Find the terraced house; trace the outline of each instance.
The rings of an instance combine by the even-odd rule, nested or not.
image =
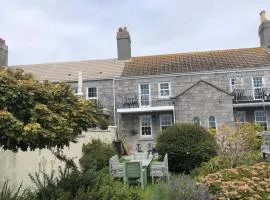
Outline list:
[[[191,122],[215,130],[223,124],[228,124],[232,126],[236,123],[253,122],[261,124],[266,130],[270,121],[270,20],[266,19],[264,10],[260,13],[261,21],[259,28],[260,47],[213,51],[184,53],[131,57],[131,39],[127,28],[119,28],[117,35],[117,42],[118,58],[114,59],[56,63],[16,66],[9,67],[22,67],[25,71],[34,73],[41,81],[47,79],[51,81],[66,81],[72,85],[78,94],[90,100],[101,102],[105,111],[110,115],[110,125],[118,126],[118,138],[125,138],[130,150],[145,151],[155,143],[155,138],[164,129],[177,122]],[[0,51],[1,65],[7,65],[7,47],[1,39]]]

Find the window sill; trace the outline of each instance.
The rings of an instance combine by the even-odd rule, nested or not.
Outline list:
[[[150,137],[141,137],[140,136],[139,141],[154,141],[154,139],[151,135]]]

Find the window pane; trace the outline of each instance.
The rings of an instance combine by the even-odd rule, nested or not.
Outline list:
[[[159,92],[161,97],[166,97],[170,96],[170,88],[169,83],[160,83],[159,86]]]
[[[209,119],[209,126],[208,124],[209,128],[210,129],[216,129],[216,123],[215,116],[210,116]]]
[[[193,122],[193,124],[198,125],[200,125],[200,118],[198,117],[194,117]]]
[[[141,123],[140,121],[141,125],[141,133],[144,137],[145,136],[148,135],[146,136],[152,135],[151,127],[152,117],[150,116],[142,116],[141,119]]]
[[[254,87],[262,87],[262,77],[253,77],[253,81]]]
[[[91,98],[96,98],[97,96],[97,88],[95,87],[91,88],[88,88],[88,97]]]
[[[265,131],[267,128],[266,112],[263,110],[256,110],[255,113],[255,122],[259,124],[263,127],[264,127]]]
[[[160,122],[161,130],[163,130],[171,126],[172,126],[172,116],[170,115],[160,115]]]

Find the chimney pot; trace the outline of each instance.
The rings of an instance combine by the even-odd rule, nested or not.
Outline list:
[[[5,40],[1,38],[0,37],[0,42],[1,44],[5,44]]]
[[[263,9],[260,13],[260,18],[261,22],[263,22],[267,20],[266,13],[265,9],[264,11]]]

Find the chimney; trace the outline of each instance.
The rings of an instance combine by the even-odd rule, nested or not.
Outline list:
[[[8,47],[5,43],[5,39],[4,41],[1,37],[0,40],[0,66],[7,66],[8,62]]]
[[[260,17],[261,23],[259,27],[260,46],[263,47],[269,48],[270,50],[270,20],[268,20],[266,16],[266,12],[265,11],[261,11],[260,13]]]
[[[131,58],[131,42],[130,35],[126,27],[122,28],[121,27],[118,29],[117,36],[117,44],[118,56],[118,60],[127,60]]]

